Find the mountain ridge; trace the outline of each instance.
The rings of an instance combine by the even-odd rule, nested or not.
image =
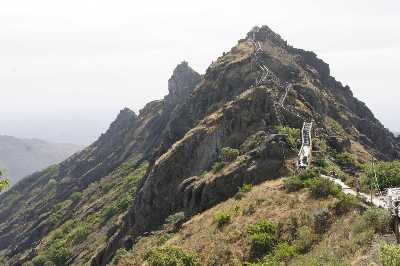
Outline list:
[[[371,157],[390,160],[400,157],[399,141],[374,116],[365,104],[356,99],[348,86],[344,87],[330,75],[329,67],[313,53],[291,47],[267,26],[252,30],[229,51],[212,63],[204,75],[197,74],[185,61],[178,65],[168,83],[169,94],[162,100],[150,102],[137,114],[128,109],[122,110],[107,132],[91,145],[55,167],[33,175],[0,196],[0,248],[3,260],[13,266],[35,260],[53,260],[62,245],[66,263],[76,265],[105,265],[111,260],[117,249],[122,247],[131,248],[142,235],[158,228],[171,215],[182,211],[188,218],[234,196],[243,184],[250,183],[254,185],[289,174],[293,169],[292,164],[297,156],[296,143],[280,139],[280,128],[300,129],[302,124],[298,117],[309,117],[315,121],[314,135],[320,144],[320,148],[327,146],[339,152],[345,151],[354,153],[358,160],[366,162]],[[278,85],[269,79],[254,85],[261,73],[256,69],[253,58],[254,48],[249,36],[254,36],[262,45],[261,59],[281,81],[292,83],[293,87],[288,93],[284,109],[277,108],[276,104],[284,93]],[[239,150],[239,156],[223,165],[219,160],[224,148]],[[67,239],[73,239],[75,228],[71,225],[87,228],[86,236],[77,245]],[[34,221],[26,221],[26,217],[40,217]],[[78,222],[73,216],[80,217]]]

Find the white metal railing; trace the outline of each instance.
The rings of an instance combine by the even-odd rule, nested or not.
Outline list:
[[[298,164],[299,168],[307,168],[309,165],[311,159],[312,149],[312,138],[311,134],[312,126],[312,122],[308,123],[309,122],[304,122],[303,125],[301,132],[302,136],[302,145],[299,152],[298,157]]]
[[[255,37],[255,32],[253,32],[253,37],[248,39],[254,46],[255,51],[253,55],[254,60],[256,64],[262,72],[262,76],[256,79],[255,85],[258,85],[268,79],[272,81],[277,84],[280,88],[284,89],[284,93],[281,97],[278,102],[279,106],[285,110],[291,112],[286,108],[284,107],[284,103],[289,91],[294,86],[290,83],[286,82],[283,84],[275,73],[270,70],[259,58],[259,54],[264,52],[261,45],[260,41],[257,41]],[[312,151],[312,140],[311,138],[312,122],[303,122],[302,135],[302,145],[300,151],[298,155],[298,167],[303,168],[307,168],[310,162]],[[297,118],[304,120],[297,114],[295,114]],[[278,118],[278,122],[281,123],[279,116]],[[275,105],[274,106],[275,110],[278,115]]]

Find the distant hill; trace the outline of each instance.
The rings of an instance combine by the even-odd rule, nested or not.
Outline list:
[[[74,153],[82,149],[83,147],[77,145],[69,144],[51,143],[36,139],[20,139],[9,136],[0,136],[0,169],[4,169],[8,176],[10,177],[12,184],[14,184],[24,177],[36,171],[42,170],[52,164],[59,163]]]

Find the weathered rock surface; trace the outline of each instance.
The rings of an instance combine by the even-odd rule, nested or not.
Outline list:
[[[314,120],[316,133],[327,139],[334,133],[326,122],[328,118],[337,121],[346,136],[343,140],[335,135],[330,144],[340,150],[348,149],[352,142],[357,142],[376,157],[388,159],[400,158],[399,141],[376,119],[368,108],[354,97],[348,87],[344,87],[330,75],[329,66],[312,53],[291,47],[282,38],[267,27],[256,28],[247,35],[259,40],[265,52],[261,59],[284,82],[292,82],[293,88],[288,94],[284,108],[276,104],[284,91],[274,83],[266,81],[257,86],[252,86],[259,73],[252,60],[253,46],[251,42],[243,40],[212,64],[203,76],[196,73],[184,62],[178,65],[168,83],[169,94],[162,100],[148,103],[137,116],[129,110],[123,110],[107,132],[96,142],[84,151],[72,157],[60,165],[58,170],[49,176],[42,172],[28,178],[19,186],[0,197],[0,248],[15,260],[24,251],[35,245],[48,231],[45,226],[39,226],[40,218],[27,222],[26,217],[45,217],[52,206],[58,203],[71,193],[79,190],[104,177],[129,158],[135,158],[138,164],[147,159],[150,165],[133,202],[119,227],[110,230],[107,243],[94,254],[91,261],[91,265],[105,265],[120,246],[132,246],[136,238],[160,226],[169,215],[182,211],[189,215],[203,210],[236,194],[239,186],[245,183],[256,183],[286,174],[288,170],[286,159],[295,155],[277,133],[276,126],[281,125],[300,128],[304,120]],[[37,195],[29,191],[52,178],[62,180],[68,177],[73,181],[66,184],[56,195],[41,206],[29,205],[33,210],[23,214],[17,211],[33,198],[42,199],[46,192],[43,188]],[[225,146],[241,150],[240,156],[218,172],[210,171]],[[12,205],[3,204],[14,191],[24,195]]]

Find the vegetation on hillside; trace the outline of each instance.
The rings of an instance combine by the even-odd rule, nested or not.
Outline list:
[[[363,184],[369,186],[370,182],[374,182],[377,181],[378,185],[381,190],[391,187],[400,187],[400,161],[390,161],[388,162],[380,161],[375,162],[373,166],[371,163],[363,165],[363,174],[361,178]],[[376,175],[376,179],[375,178]]]
[[[368,209],[364,212],[357,207],[359,203],[358,199],[334,190],[325,189],[333,187],[330,183],[322,184],[323,191],[332,191],[314,198],[313,192],[307,183],[311,180],[316,181],[318,177],[313,176],[313,169],[294,179],[304,182],[304,187],[293,193],[275,189],[280,185],[282,181],[270,181],[255,187],[238,199],[231,199],[195,216],[176,231],[171,231],[166,223],[163,229],[143,238],[135,245],[135,249],[125,252],[114,265],[139,265],[145,261],[151,265],[197,265],[244,265],[254,266],[297,265],[349,265],[360,257],[365,257],[371,262],[382,263],[378,255],[390,252],[395,257],[396,251],[388,251],[387,247],[371,252],[369,247],[373,243],[380,245],[379,236],[388,232],[391,217],[384,210],[373,208]],[[254,208],[254,212],[243,212],[250,207]],[[181,258],[190,258],[187,264]],[[164,263],[174,261],[172,264]],[[155,261],[163,263],[156,264]]]
[[[80,254],[75,260],[83,265],[89,261],[94,252],[100,245],[106,241],[106,233],[119,222],[118,216],[126,211],[132,202],[135,195],[138,183],[146,171],[148,165],[147,161],[136,168],[134,159],[123,164],[117,169],[107,178],[99,182],[93,184],[83,191],[71,194],[67,200],[55,206],[54,210],[48,219],[49,224],[57,225],[40,244],[38,250],[38,255],[23,265],[30,266],[39,266],[48,263],[52,263],[57,266],[64,266],[76,254]],[[75,216],[65,219],[65,218],[69,212],[74,212]]]
[[[279,134],[283,134],[288,136],[287,137],[288,143],[291,149],[296,150],[297,150],[297,146],[301,143],[301,130],[297,128],[286,127],[282,126],[279,126],[276,128]]]
[[[0,171],[0,192],[6,189],[10,186],[10,182],[8,178],[3,177],[3,174],[1,170]]]

